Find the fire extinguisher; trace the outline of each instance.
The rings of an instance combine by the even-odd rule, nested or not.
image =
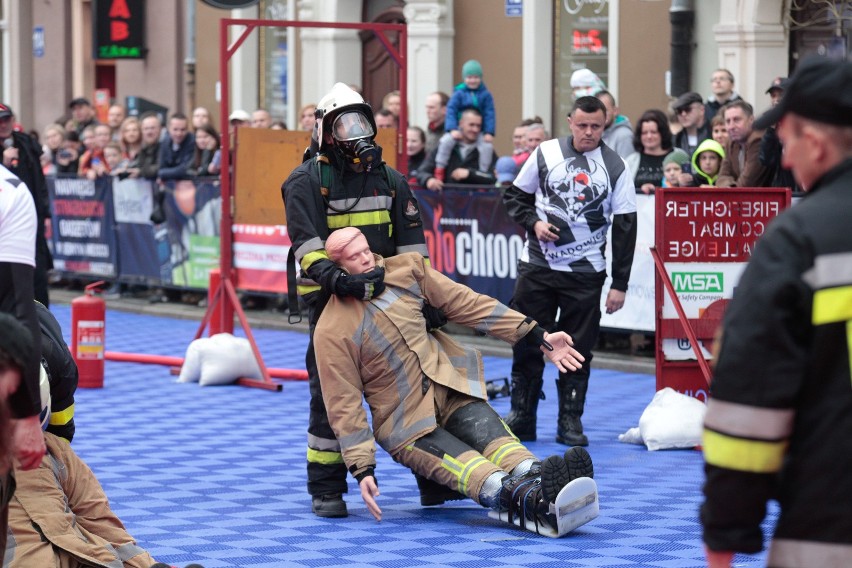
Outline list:
[[[97,295],[100,286],[104,285],[103,280],[85,286],[85,295],[75,298],[71,303],[71,351],[78,368],[79,377],[78,386],[82,388],[102,388],[104,381],[105,321],[105,312],[106,304],[103,298]]]

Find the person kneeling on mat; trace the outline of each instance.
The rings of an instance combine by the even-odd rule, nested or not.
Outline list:
[[[552,456],[540,462],[511,432],[487,402],[481,356],[476,350],[463,348],[441,331],[427,333],[421,310],[424,301],[442,310],[450,321],[476,329],[513,344],[523,340],[537,346],[562,371],[579,368],[584,358],[572,347],[572,338],[564,332],[549,334],[536,322],[490,298],[455,282],[431,268],[419,253],[405,253],[386,259],[372,253],[364,235],[356,227],[335,230],[326,241],[327,256],[341,268],[337,279],[379,270],[385,278],[370,279],[372,288],[364,291],[364,299],[332,296],[318,322],[314,337],[322,391],[331,426],[340,443],[345,464],[360,486],[362,498],[373,516],[381,521],[382,512],[376,501],[379,492],[375,477],[375,442],[416,473],[459,492],[486,507],[508,514],[508,521],[527,519],[538,533],[540,525],[555,531],[557,523],[551,506],[564,486],[577,477],[592,477],[592,461],[584,448],[571,448],[562,456]],[[370,405],[373,431],[369,426],[361,397]]]

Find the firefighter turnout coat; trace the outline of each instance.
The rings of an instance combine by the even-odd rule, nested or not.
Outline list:
[[[781,510],[771,543],[768,565],[776,567],[852,567],[852,328],[852,159],[848,159],[824,175],[801,201],[777,217],[759,241],[724,318],[722,340],[707,410],[703,445],[707,475],[701,514],[705,543],[715,551],[757,552],[764,546],[761,525],[769,499],[777,499]]]
[[[534,328],[536,323],[490,297],[479,294],[428,267],[426,259],[414,252],[386,259],[376,256],[376,265],[385,267],[385,291],[371,301],[332,296],[317,324],[314,338],[323,396],[332,428],[340,443],[344,462],[355,477],[375,467],[375,441],[393,456],[407,445],[436,428],[436,408],[432,382],[483,401],[487,400],[481,356],[477,350],[463,348],[441,331],[428,332],[421,308],[425,301],[442,310],[449,320],[514,344]],[[373,415],[371,432],[362,402],[364,397]]]

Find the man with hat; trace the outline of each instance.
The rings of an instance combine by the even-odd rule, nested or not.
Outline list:
[[[780,509],[766,565],[844,567],[852,565],[852,508],[848,499],[852,491],[852,345],[852,234],[849,230],[852,200],[852,64],[814,56],[801,62],[787,85],[782,100],[754,123],[760,129],[775,124],[784,147],[783,162],[807,194],[801,201],[774,219],[762,236],[738,284],[724,318],[704,427],[703,447],[706,478],[701,515],[708,567],[730,566],[734,552],[755,553],[763,549],[762,525],[770,498],[778,501]]]
[[[782,156],[783,148],[777,134],[776,125],[770,125],[766,129],[761,140],[759,156],[759,162],[771,172],[770,185],[774,187],[788,187],[796,191],[801,191],[794,179],[791,171],[782,165]],[[773,107],[779,103],[783,95],[787,80],[783,77],[776,77],[765,92],[769,95]]]
[[[705,140],[712,137],[709,124],[705,117],[705,108],[702,96],[696,92],[686,92],[676,99],[673,108],[677,114],[678,123],[682,126],[682,130],[675,135],[673,143],[674,147],[680,148],[691,156],[699,145]]]
[[[72,114],[72,119],[75,125],[75,130],[79,136],[87,126],[99,124],[95,115],[95,111],[89,100],[83,97],[78,97],[71,100],[69,104],[69,108]]]
[[[6,168],[28,187],[35,203],[37,216],[36,252],[36,264],[34,274],[34,285],[35,299],[49,307],[48,284],[48,270],[53,268],[52,256],[47,244],[45,233],[46,222],[51,217],[48,191],[40,160],[42,152],[41,146],[25,133],[15,131],[15,114],[8,105],[0,103],[0,143],[3,147],[2,164]]]

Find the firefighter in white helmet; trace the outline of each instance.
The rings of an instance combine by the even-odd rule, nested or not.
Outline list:
[[[311,396],[308,432],[308,491],[312,498],[312,511],[320,517],[344,517],[349,514],[341,495],[347,491],[347,471],[341,456],[340,446],[330,427],[321,392],[312,338],[316,323],[331,294],[369,299],[383,288],[383,269],[377,269],[365,274],[349,275],[329,259],[325,251],[325,240],[332,231],[354,225],[365,235],[373,251],[386,257],[406,252],[417,252],[428,257],[419,206],[403,175],[383,163],[380,147],[375,144],[376,126],[372,110],[360,95],[343,83],[337,83],[320,101],[316,110],[318,152],[295,169],[282,186],[282,196],[285,202],[287,227],[299,273],[298,290],[309,309],[311,339],[306,354]],[[438,504],[461,495],[449,495],[439,486],[435,485],[420,499],[423,504]],[[291,302],[291,311],[298,305]]]

